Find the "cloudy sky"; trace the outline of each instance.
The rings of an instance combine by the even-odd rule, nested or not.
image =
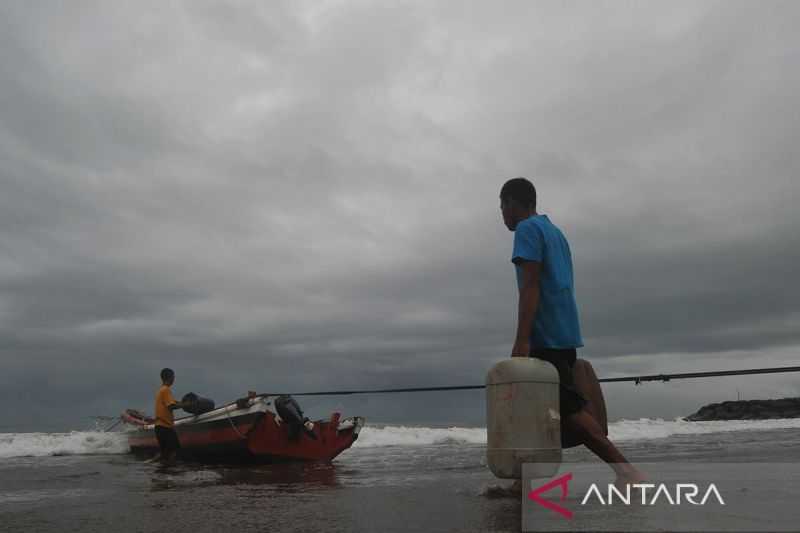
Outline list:
[[[490,364],[510,353],[516,318],[516,286],[509,258],[512,236],[501,223],[497,193],[507,178],[527,175],[539,190],[540,209],[562,228],[572,244],[586,356],[602,376],[798,364],[800,341],[799,231],[800,46],[796,2],[441,2],[292,1],[266,2],[3,2],[0,13],[0,430],[79,427],[95,414],[114,415],[127,405],[150,410],[161,366],[177,370],[176,394],[192,390],[221,402],[245,392],[470,384],[481,383]],[[785,375],[605,387],[612,418],[686,415],[709,400],[800,395],[800,377]],[[482,423],[482,392],[302,400],[311,416],[324,416],[333,407],[383,422]]]

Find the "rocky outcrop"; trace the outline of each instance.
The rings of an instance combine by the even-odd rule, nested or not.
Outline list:
[[[781,399],[734,401],[710,404],[702,407],[696,412],[684,418],[689,421],[724,420],[752,420],[800,417],[800,398],[785,398]]]

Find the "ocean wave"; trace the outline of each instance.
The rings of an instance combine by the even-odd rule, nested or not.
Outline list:
[[[402,426],[394,426],[374,427],[368,425],[362,429],[354,446],[359,447],[398,446],[409,446],[465,443],[470,444],[486,444],[486,428],[473,428],[457,427],[441,428]]]
[[[637,420],[629,420],[625,419],[609,424],[609,438],[616,442],[667,438],[674,435],[682,435],[716,433],[720,432],[800,428],[800,418],[786,419],[691,422],[678,418],[670,420],[641,418]],[[397,426],[388,426],[380,427],[366,426],[362,431],[355,445],[359,447],[443,445],[448,444],[486,444],[486,429],[458,427],[440,428]]]
[[[127,435],[119,432],[75,431],[66,433],[0,433],[0,459],[19,457],[35,457],[71,455],[121,454],[128,453]],[[609,424],[609,437],[615,442],[669,438],[670,436],[740,431],[800,428],[800,418],[785,419],[689,422],[679,418],[672,420],[642,418],[637,420],[624,419]],[[417,446],[472,444],[486,445],[486,428],[448,427],[440,428],[390,425],[384,426],[367,426],[362,429],[354,447]]]
[[[127,436],[121,433],[92,431],[75,431],[67,433],[6,433],[0,434],[0,458],[27,457],[36,457],[70,455],[122,454],[129,451]]]
[[[637,420],[631,420],[625,419],[609,424],[609,438],[613,441],[644,440],[665,438],[676,435],[702,434],[739,431],[782,429],[800,428],[800,418],[757,420],[705,421],[692,422],[679,418],[672,420],[642,418]]]

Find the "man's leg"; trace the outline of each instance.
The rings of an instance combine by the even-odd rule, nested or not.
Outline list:
[[[159,449],[156,455],[147,462],[160,462],[164,459],[166,451],[164,438],[161,427],[156,425],[154,428],[154,431],[159,448]]]
[[[171,427],[165,434],[165,463],[171,464],[175,462],[176,458],[177,452],[180,446],[176,431]]]
[[[605,402],[600,384],[590,363],[583,359],[577,359],[571,370],[574,388],[587,402],[583,408],[591,417],[595,419],[601,428],[604,435],[608,435],[607,424],[607,418]],[[582,445],[584,440],[573,434],[565,425],[562,432],[562,448],[570,448]],[[572,395],[562,396],[564,405],[571,403],[568,399]]]
[[[158,461],[162,463],[170,463],[174,461],[177,439],[174,438],[174,430],[160,426],[156,426],[154,430],[159,447],[159,454],[150,461]]]
[[[603,429],[593,417],[586,410],[583,409],[566,417],[562,421],[570,432],[577,436],[586,447],[611,466],[617,475],[619,481],[625,483],[633,483],[644,480],[645,476],[629,462],[605,435]]]
[[[591,363],[584,359],[576,359],[572,371],[575,389],[589,402],[585,407],[586,411],[595,419],[603,430],[604,434],[608,436],[607,417],[607,412],[603,392],[598,379]]]

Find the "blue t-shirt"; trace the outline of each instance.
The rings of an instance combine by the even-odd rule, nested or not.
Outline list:
[[[516,266],[518,288],[522,281],[522,268],[520,263],[526,261],[536,261],[541,263],[540,286],[540,297],[530,338],[532,348],[570,349],[584,346],[580,331],[574,287],[572,259],[568,242],[560,230],[552,224],[546,215],[535,215],[518,223],[515,230],[512,259]]]

